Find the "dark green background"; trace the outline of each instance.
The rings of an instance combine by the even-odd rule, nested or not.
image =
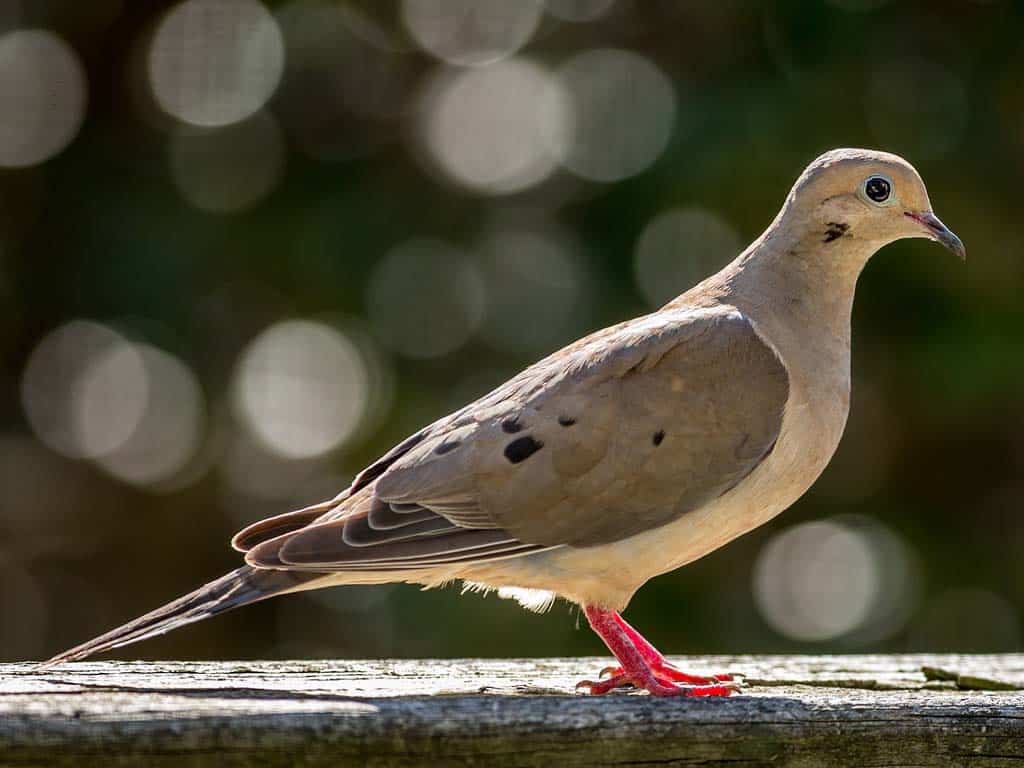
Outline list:
[[[1021,189],[1024,172],[1024,3],[955,1],[887,2],[865,11],[848,10],[855,3],[634,2],[590,24],[545,23],[524,53],[552,66],[588,47],[622,47],[652,59],[676,84],[679,120],[668,148],[648,171],[615,184],[578,183],[583,191],[547,214],[575,238],[591,276],[589,327],[596,328],[648,310],[633,281],[635,239],[653,215],[671,206],[697,204],[715,210],[749,242],[771,220],[800,169],[820,152],[836,146],[871,146],[903,154],[921,170],[937,212],[969,248],[966,267],[924,240],[895,243],[873,260],[860,281],[854,315],[854,393],[849,428],[837,455],[815,488],[782,517],[681,571],[655,579],[637,594],[626,616],[671,652],[894,650],[1019,650],[1018,612],[1024,607],[1024,404],[1024,324]],[[0,376],[0,575],[1,659],[42,658],[186,591],[239,562],[226,543],[240,522],[285,509],[225,496],[217,466],[188,488],[165,496],[135,489],[35,444],[19,403],[19,377],[32,350],[48,331],[78,316],[116,324],[180,357],[195,370],[213,410],[224,405],[232,366],[246,343],[268,324],[287,317],[366,316],[366,279],[387,249],[415,235],[471,245],[494,213],[512,205],[547,204],[540,187],[507,198],[477,196],[439,181],[415,161],[403,122],[354,119],[340,128],[364,151],[345,161],[318,162],[292,151],[282,183],[250,211],[224,216],[197,211],[179,197],[167,168],[167,126],[148,118],[132,96],[133,47],[167,3],[46,3],[23,9],[28,25],[54,28],[78,50],[89,73],[90,100],[86,122],[69,149],[42,166],[0,174]],[[484,656],[597,653],[600,645],[564,603],[538,617],[505,600],[403,586],[389,589],[349,588],[325,597],[297,596],[258,605],[123,652],[123,657]],[[752,563],[773,533],[798,522],[843,514],[875,517],[909,542],[919,557],[921,594],[906,626],[882,639],[800,643],[777,635],[758,615],[751,594]],[[449,355],[424,362],[388,356],[396,387],[393,405],[378,430],[329,458],[330,470],[347,478],[407,433],[456,406],[451,392],[479,393],[544,353],[513,355],[476,340]],[[1011,632],[989,632],[990,615],[968,609],[915,633],[932,599],[959,587],[986,590],[1008,601]],[[392,3],[363,3],[363,10],[400,37],[403,33]],[[428,54],[401,53],[415,82],[437,66]],[[40,631],[20,632],[19,623],[45,606]],[[233,311],[229,321],[205,310],[212,301]],[[960,101],[945,96],[950,80],[963,87]],[[312,503],[323,490],[293,495]]]

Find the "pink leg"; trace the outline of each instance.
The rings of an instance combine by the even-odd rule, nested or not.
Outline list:
[[[733,676],[728,674],[716,674],[709,677],[696,676],[683,672],[665,659],[663,655],[619,614],[614,612],[615,619],[625,632],[627,636],[634,646],[659,677],[674,681],[698,685],[706,685],[716,682],[729,682],[733,680]],[[622,667],[603,670],[613,677],[623,674]]]
[[[585,606],[584,611],[591,626],[602,639],[621,665],[621,672],[615,677],[601,682],[583,681],[577,687],[588,687],[591,694],[601,694],[628,684],[644,689],[656,696],[727,696],[738,690],[735,685],[724,685],[719,683],[688,686],[680,686],[660,675],[630,637],[617,613],[592,606]],[[658,654],[649,644],[644,641],[643,647]]]

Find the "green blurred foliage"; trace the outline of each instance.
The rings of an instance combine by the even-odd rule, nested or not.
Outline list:
[[[164,495],[122,484],[90,464],[59,457],[35,441],[22,409],[18,382],[29,356],[46,333],[75,317],[110,323],[179,357],[195,372],[215,415],[226,410],[233,364],[251,338],[275,321],[291,317],[345,317],[368,328],[367,285],[374,268],[393,245],[424,236],[471,248],[496,220],[520,208],[543,208],[545,221],[572,239],[590,275],[586,331],[649,310],[634,284],[634,244],[646,223],[666,207],[696,205],[713,210],[749,242],[771,220],[800,169],[820,152],[836,146],[870,146],[898,152],[917,164],[938,212],[969,246],[966,267],[923,240],[893,244],[872,262],[861,279],[854,315],[854,399],[846,438],[820,484],[782,517],[683,570],[657,578],[639,592],[626,615],[670,652],[901,650],[1018,650],[1019,635],[915,633],[936,595],[967,587],[1003,596],[1016,616],[1024,607],[1024,399],[1024,273],[1019,192],[1024,171],[1024,5],[1012,2],[691,2],[620,0],[608,15],[583,25],[545,20],[523,53],[553,66],[577,51],[618,46],[642,54],[669,76],[677,92],[677,118],[669,145],[649,170],[614,184],[574,182],[571,194],[558,195],[558,180],[508,196],[475,196],[422,169],[404,123],[357,120],[340,127],[355,150],[347,160],[320,161],[302,154],[289,139],[285,176],[264,200],[242,213],[216,214],[195,209],[177,192],[167,161],[170,123],[146,103],[137,50],[168,3],[59,3],[21,4],[19,24],[55,29],[79,52],[89,77],[89,112],[78,136],[59,156],[32,168],[0,171],[0,568],[19,575],[0,579],[0,622],[8,626],[0,658],[39,658],[100,632],[235,566],[239,558],[225,543],[242,523],[285,508],[229,491],[217,462],[192,485]],[[398,587],[356,587],[270,601],[123,652],[125,657],[438,656],[518,656],[598,653],[599,644],[565,603],[538,617],[498,598]],[[921,592],[907,621],[882,639],[802,642],[780,636],[759,615],[752,596],[752,565],[770,537],[793,524],[842,514],[867,516],[884,523],[916,553]],[[549,350],[515,354],[475,338],[448,356],[418,361],[383,351],[395,389],[392,405],[376,427],[328,457],[330,476],[345,480],[412,430],[495,384]],[[360,11],[400,40],[415,82],[438,64],[407,41],[393,3],[363,2]],[[311,504],[330,491],[321,485],[293,488],[289,501]],[[267,107],[272,115],[284,109],[279,95]]]

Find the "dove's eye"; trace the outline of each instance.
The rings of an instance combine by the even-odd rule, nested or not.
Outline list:
[[[871,176],[864,182],[864,193],[868,199],[875,203],[882,204],[889,200],[891,193],[891,183],[885,178],[881,176]]]

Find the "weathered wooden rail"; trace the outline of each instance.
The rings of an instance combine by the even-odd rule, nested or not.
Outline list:
[[[727,699],[657,700],[642,694],[616,694],[598,699],[573,694],[577,679],[594,675],[607,659],[171,663],[82,663],[37,673],[30,664],[0,665],[0,766],[397,766],[416,765],[555,766],[628,765],[735,766],[1024,766],[1024,655],[962,656],[705,657],[676,660],[686,669],[744,674],[745,694]]]

